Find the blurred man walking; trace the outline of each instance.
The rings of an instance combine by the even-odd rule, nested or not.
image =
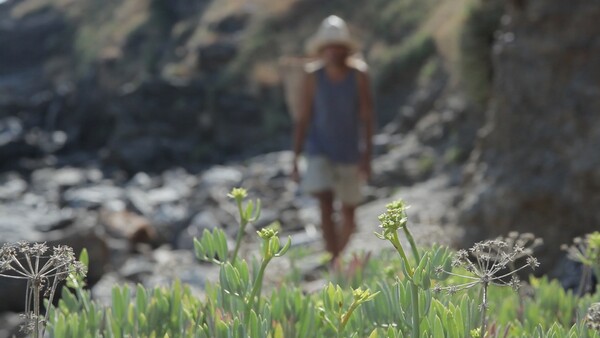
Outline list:
[[[351,55],[356,52],[357,46],[350,36],[346,23],[338,16],[329,16],[322,23],[316,34],[308,41],[307,48],[310,54],[317,57],[316,61],[308,63],[305,68],[306,73],[303,80],[300,105],[294,128],[293,143],[294,157],[292,174],[294,179],[300,182],[302,190],[311,194],[319,200],[321,215],[322,231],[327,251],[332,254],[334,261],[347,244],[356,228],[355,217],[355,209],[361,201],[361,184],[370,178],[371,170],[371,155],[374,114],[369,80],[366,64]],[[341,227],[337,227],[334,221],[334,203],[337,199],[341,202]],[[301,180],[298,168],[299,157],[305,147],[307,167]]]

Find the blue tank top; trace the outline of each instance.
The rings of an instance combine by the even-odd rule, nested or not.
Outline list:
[[[308,154],[312,156],[323,156],[334,162],[346,164],[353,164],[358,163],[360,157],[359,144],[359,118],[358,113],[359,101],[356,74],[356,70],[350,70],[345,78],[338,82],[334,82],[329,79],[323,67],[316,71],[316,91],[314,97],[312,118],[307,139],[306,149]]]

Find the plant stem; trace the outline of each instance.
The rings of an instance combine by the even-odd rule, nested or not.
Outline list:
[[[40,294],[39,296],[40,290],[39,291],[40,286],[40,282],[37,278],[33,281],[34,303],[34,309],[33,307],[34,315],[34,338],[38,338],[39,336],[39,320]]]
[[[263,276],[267,266],[271,258],[272,257],[268,256],[264,258],[260,268],[252,290],[247,302],[244,319],[246,320],[247,325],[249,325],[249,319],[250,311],[254,306],[255,297],[259,297],[258,303],[260,306],[260,291],[262,287]]]
[[[54,276],[52,286],[50,290],[50,294],[48,298],[48,307],[46,308],[46,312],[44,318],[45,318],[44,322],[47,323],[49,318],[50,311],[50,307],[52,307],[52,302],[54,298],[55,291],[58,285],[58,280],[57,276]],[[80,294],[81,291],[77,282],[76,284],[76,290],[79,297],[80,298],[78,299],[83,301],[83,298]],[[42,331],[41,336],[44,337],[46,326],[45,328],[45,324],[42,328]],[[84,301],[84,308],[86,312],[89,311],[87,304]]]
[[[481,319],[481,337],[485,337],[487,322],[486,318],[487,306],[487,292],[488,284],[489,283],[485,282],[482,285],[482,297],[481,310],[482,314]]]
[[[241,243],[247,223],[248,223],[244,216],[244,213],[243,213],[241,201],[237,201],[237,205],[240,218],[239,229],[236,238],[236,242],[231,263],[233,265],[235,265],[239,249],[240,249]]]
[[[588,287],[588,283],[590,278],[589,273],[590,275],[590,270],[589,266],[585,265],[583,265],[582,273],[581,275],[580,282],[577,293],[579,296],[583,296],[585,293]]]
[[[338,327],[338,335],[340,335],[343,331],[350,317],[354,311],[358,306],[357,302],[353,302],[347,312],[342,315],[339,326]]]
[[[399,240],[397,232],[394,232],[390,241],[392,244],[396,249],[400,255],[403,260],[404,264],[405,264],[410,277],[412,277],[413,273],[410,263],[407,257]]]
[[[236,242],[231,263],[233,265],[235,264],[239,250],[241,245],[241,241],[243,237],[244,233],[245,226],[245,222],[243,219],[240,224],[240,229],[239,227],[238,233],[236,237]]]
[[[397,232],[394,232],[391,240],[390,240],[393,245],[399,253],[403,260],[406,266],[406,270],[411,278],[409,280],[411,289],[412,309],[412,327],[413,325],[412,334],[412,338],[420,338],[420,320],[418,292],[418,287],[412,279],[413,274],[413,270],[400,242]],[[418,252],[417,250],[415,258],[418,258]],[[415,245],[413,252],[414,255],[416,247]],[[410,237],[412,240],[412,235]],[[412,242],[414,243],[414,239]]]
[[[413,325],[412,336],[414,338],[420,338],[420,326],[419,299],[418,288],[416,284],[411,280],[411,288],[412,310],[412,327]]]

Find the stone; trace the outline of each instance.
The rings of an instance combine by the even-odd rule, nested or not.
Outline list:
[[[244,12],[237,12],[226,16],[213,24],[210,25],[210,28],[215,31],[221,33],[230,34],[235,33],[245,28],[246,25],[249,19],[249,14]]]
[[[121,276],[129,281],[137,283],[141,283],[144,277],[150,276],[154,271],[156,262],[153,261],[152,258],[145,255],[135,255],[128,258],[124,264],[120,267],[118,271],[120,276]]]
[[[412,134],[405,138],[403,143],[399,146],[389,150],[387,155],[374,159],[372,166],[373,170],[373,176],[370,183],[377,187],[388,187],[404,185],[410,185],[424,180],[428,178],[432,172],[436,163],[436,155],[434,150],[419,143],[416,135]]]
[[[133,210],[134,210],[141,214],[146,216],[150,216],[153,212],[154,206],[148,197],[147,192],[137,188],[133,187],[127,189],[126,192],[127,199]]]
[[[176,202],[182,199],[183,197],[180,191],[176,190],[171,187],[163,187],[154,189],[147,192],[147,198],[151,204],[156,205]]]
[[[240,184],[243,176],[242,172],[238,169],[230,167],[222,166],[214,166],[209,169],[202,174],[200,181],[201,188],[219,186],[230,187],[234,187]]]
[[[20,332],[19,328],[22,323],[22,319],[18,313],[10,312],[0,313],[0,338],[26,337]]]
[[[82,185],[88,181],[88,174],[84,169],[74,168],[62,168],[58,169],[52,168],[42,168],[34,171],[31,176],[32,184],[36,186],[53,185],[63,188],[65,188]],[[93,173],[90,175],[93,177]]]
[[[144,172],[138,172],[127,182],[127,186],[129,187],[133,187],[138,188],[144,190],[148,190],[156,187],[158,185],[157,184],[156,180],[151,177],[151,176]]]
[[[208,280],[214,282],[218,280],[218,273],[219,267],[213,264],[205,265],[199,265],[193,253],[187,250],[172,250],[158,249],[153,252],[153,258],[155,262],[154,274],[144,279],[144,285],[148,287],[170,287],[175,280],[179,280],[183,283],[188,284],[193,292],[198,296],[204,296],[203,290]]]
[[[0,200],[13,200],[17,198],[21,197],[28,187],[28,183],[17,173],[13,172],[9,172],[0,175]]]
[[[459,223],[466,226],[466,243],[506,234],[510,231],[531,232],[544,239],[545,244],[540,253],[540,273],[550,270],[560,255],[560,245],[570,242],[571,238],[596,230],[600,221],[600,186],[597,179],[600,174],[600,123],[595,112],[600,111],[600,62],[600,45],[596,39],[600,34],[600,3],[581,0],[566,3],[559,0],[529,0],[521,6],[507,3],[505,17],[493,49],[493,89],[485,126],[480,131],[477,147],[471,157],[465,182],[466,198],[462,201]]]
[[[93,299],[99,303],[104,306],[112,306],[112,290],[117,284],[121,287],[127,286],[133,292],[136,288],[136,283],[128,281],[117,273],[115,272],[111,272],[106,274],[96,283],[91,287],[91,294]]]
[[[199,66],[203,69],[207,70],[211,70],[218,69],[224,66],[234,58],[237,54],[237,45],[224,41],[218,41],[207,45],[203,46],[198,50],[199,60]]]
[[[2,119],[0,119],[0,161],[3,167],[6,166],[14,166],[17,164],[15,160],[23,157],[31,157],[40,155],[39,149],[38,149],[33,145],[27,142],[25,138],[26,131],[23,126],[21,121],[17,118],[13,117]]]
[[[212,231],[214,229],[223,226],[211,211],[202,211],[195,215],[192,219],[189,225],[178,234],[176,239],[175,246],[176,249],[187,250],[193,250],[193,238],[199,238],[202,236],[204,230]]]
[[[84,187],[76,187],[68,189],[63,196],[65,203],[69,206],[75,208],[97,208],[110,201],[124,199],[124,194],[123,189],[109,184],[105,184],[103,185],[96,185]]]
[[[142,243],[155,243],[158,241],[157,232],[151,224],[150,220],[145,217],[127,210],[112,211],[103,208],[100,212],[99,217],[101,224],[103,224],[109,234],[114,237],[123,238],[127,239],[131,244]]]

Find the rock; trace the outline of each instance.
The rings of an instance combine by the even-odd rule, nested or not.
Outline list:
[[[189,192],[198,184],[198,180],[196,176],[189,174],[185,169],[181,168],[174,168],[166,171],[162,173],[163,184],[172,188],[180,191],[182,195],[189,195]]]
[[[16,25],[4,26],[0,30],[0,45],[7,46],[12,46],[12,48],[3,48],[0,52],[0,74],[21,71],[42,63],[43,60],[56,54],[65,42],[61,37],[68,36],[68,26],[62,13],[52,7],[48,6],[43,8],[28,15]],[[55,40],[55,43],[48,43],[49,39]]]
[[[404,185],[411,185],[417,182],[422,181],[429,177],[433,170],[436,164],[436,155],[433,149],[421,145],[414,134],[405,138],[403,143],[399,146],[392,149],[386,155],[375,159],[372,166],[373,170],[373,176],[371,182],[375,187],[388,187]]]
[[[541,273],[551,268],[560,255],[559,247],[571,238],[596,230],[600,221],[600,166],[600,123],[595,112],[600,111],[600,87],[597,80],[600,76],[600,44],[596,43],[600,32],[600,4],[582,0],[566,3],[559,0],[529,0],[521,6],[507,5],[505,18],[493,50],[493,62],[494,76],[491,102],[485,127],[480,130],[480,139],[475,152],[471,157],[466,184],[467,197],[462,203],[459,223],[467,227],[465,242],[472,242],[517,230],[521,232],[531,232],[544,239],[544,251],[540,253]]]
[[[127,239],[131,244],[142,243],[156,243],[158,239],[156,231],[147,218],[126,210],[112,211],[104,209],[100,211],[100,222],[106,227],[108,234],[109,234],[115,237]]]
[[[0,313],[0,338],[7,338],[25,337],[27,336],[20,332],[19,328],[22,323],[22,319],[18,313],[10,312]]]
[[[85,187],[76,187],[68,189],[63,196],[65,203],[69,206],[75,208],[97,208],[111,201],[118,200],[122,200],[124,197],[123,189],[109,184],[105,184],[101,185],[96,185]]]
[[[233,13],[210,25],[209,27],[216,32],[221,33],[230,34],[235,33],[245,28],[246,25],[249,19],[249,13],[239,12],[237,13]]]
[[[21,121],[17,118],[13,117],[2,119],[0,119],[0,161],[3,167],[6,166],[16,166],[16,159],[27,157],[33,157],[38,156],[41,154],[35,146],[27,142],[24,128]]]
[[[155,189],[148,192],[147,195],[148,199],[151,204],[156,205],[177,202],[183,198],[182,194],[177,190],[170,187],[163,187]]]
[[[446,136],[444,128],[442,121],[442,117],[440,113],[433,112],[433,113],[428,114],[419,121],[415,127],[415,131],[418,138],[421,143],[426,144],[431,144],[435,142],[439,142],[441,140]]]
[[[62,188],[66,188],[75,186],[79,186],[87,182],[91,179],[94,180],[101,178],[101,172],[87,172],[83,169],[75,168],[62,168],[58,169],[50,168],[42,168],[34,171],[31,176],[32,185],[36,186],[53,185]]]
[[[128,281],[115,272],[111,272],[104,275],[96,284],[91,287],[92,298],[97,301],[104,306],[112,306],[112,292],[113,288],[117,285],[121,287],[127,286],[133,292],[136,288],[136,284]]]
[[[144,172],[138,172],[131,178],[127,184],[128,187],[133,187],[144,190],[148,190],[157,187],[158,184],[156,179],[154,179]]]
[[[202,0],[155,0],[154,4],[157,10],[164,11],[166,15],[173,19],[178,19],[185,18],[197,12],[201,12],[210,1]]]
[[[137,188],[128,188],[126,191],[127,200],[128,200],[133,210],[134,210],[143,215],[147,216],[151,216],[154,208],[154,206],[148,197],[147,193]]]
[[[0,175],[0,200],[13,200],[21,197],[23,193],[27,190],[28,186],[27,182],[21,178],[19,174],[12,172],[8,172]]]
[[[243,176],[242,172],[238,169],[230,167],[222,166],[214,166],[202,174],[200,182],[201,188],[205,188],[219,186],[226,187],[234,187],[240,184]]]
[[[199,66],[206,71],[218,69],[228,64],[237,54],[237,46],[231,43],[223,41],[218,41],[211,44],[203,46],[198,50],[199,60]]]
[[[0,146],[4,146],[21,138],[23,133],[23,127],[21,122],[18,118],[10,117],[0,121]]]
[[[582,282],[583,272],[584,269],[582,264],[578,262],[575,262],[563,256],[557,263],[554,268],[550,273],[550,276],[557,279],[565,290],[572,290],[573,294],[578,294],[582,290],[582,294],[589,293],[594,293],[596,288],[596,278],[590,270],[588,277],[587,285],[587,289],[580,290]]]
[[[196,295],[201,296],[204,294],[203,290],[207,281],[217,281],[219,267],[215,265],[202,265],[198,264],[192,252],[185,250],[169,250],[159,249],[153,252],[153,258],[155,262],[154,274],[144,279],[144,285],[148,287],[170,287],[173,282],[178,279],[183,283],[188,284]]]
[[[190,224],[178,234],[175,243],[175,248],[183,250],[193,250],[193,239],[201,237],[204,230],[212,231],[214,229],[223,226],[211,211],[202,211],[193,217]]]
[[[153,258],[143,255],[135,255],[128,258],[126,262],[120,267],[118,271],[120,276],[121,276],[129,281],[136,283],[141,283],[145,277],[151,276],[155,269],[156,262],[151,259]]]
[[[180,230],[184,228],[189,221],[191,211],[187,205],[183,203],[178,203],[174,204],[163,204],[155,208],[153,213],[149,218],[155,227],[159,237],[168,243],[173,243],[175,237]]]

